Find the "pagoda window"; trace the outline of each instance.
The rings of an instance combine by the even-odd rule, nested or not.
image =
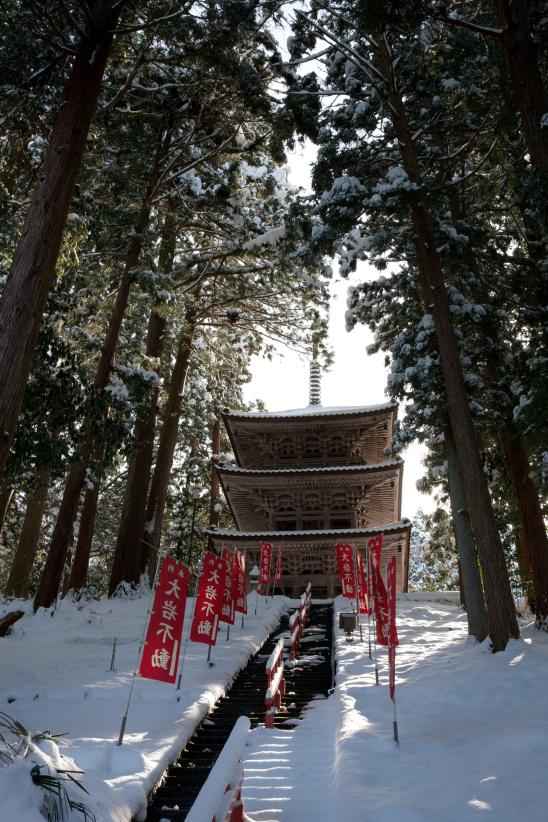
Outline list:
[[[348,510],[349,506],[349,502],[346,493],[339,491],[332,494],[330,506],[332,510],[338,511],[343,510]]]
[[[303,499],[303,507],[308,510],[311,511],[321,510],[321,499],[319,494],[313,493],[307,493]]]
[[[319,459],[321,456],[321,443],[318,437],[314,436],[309,436],[305,438],[303,446],[303,458],[310,458]]]
[[[278,501],[277,507],[280,512],[285,511],[293,511],[295,507],[294,500],[291,495],[287,494],[283,494],[279,496]]]
[[[339,516],[335,518],[330,519],[330,528],[335,529],[348,529],[352,528],[352,520],[350,515],[347,517]]]
[[[343,439],[341,435],[333,436],[329,442],[328,453],[331,458],[336,458],[345,457],[347,450]]]
[[[285,518],[281,519],[277,519],[276,524],[276,531],[293,531],[297,530],[297,523],[296,519],[288,519]]]
[[[324,526],[323,518],[319,517],[314,517],[302,516],[302,530],[322,530]]]
[[[296,447],[294,439],[290,438],[285,438],[280,440],[278,447],[278,455],[280,460],[294,461],[296,458]]]

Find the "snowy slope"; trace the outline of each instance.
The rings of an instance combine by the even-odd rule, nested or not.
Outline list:
[[[206,665],[207,646],[190,643],[186,657],[181,690],[178,694],[173,685],[137,679],[123,746],[116,746],[150,596],[123,600],[101,600],[79,605],[65,599],[56,611],[41,610],[32,616],[31,602],[10,604],[9,610],[21,606],[28,614],[15,625],[11,636],[0,639],[0,710],[21,721],[33,734],[44,729],[67,734],[67,747],[62,749],[85,774],[83,781],[92,798],[72,788],[71,796],[87,803],[100,820],[122,822],[145,812],[147,794],[190,736],[194,728],[277,623],[281,612],[287,609],[291,600],[281,597],[259,602],[258,615],[253,615],[254,595],[249,595],[250,611],[242,630],[239,615],[227,643],[225,626],[221,628],[217,647],[213,650],[214,668]],[[30,763],[0,769],[0,822],[44,822],[38,811],[42,792],[31,783]],[[116,672],[110,672],[111,639],[117,637]],[[43,744],[44,752],[56,755],[51,742]],[[8,609],[0,606],[0,616]]]
[[[297,729],[287,732],[258,729],[251,733],[244,786],[245,809],[250,822],[461,822],[481,819],[496,822],[547,822],[548,811],[548,636],[524,626],[522,639],[510,643],[506,651],[492,656],[486,646],[467,642],[465,616],[456,606],[442,602],[406,599],[404,594],[398,600],[399,639],[397,696],[401,745],[397,747],[392,739],[392,704],[388,699],[386,651],[379,650],[381,686],[374,685],[374,668],[367,656],[366,643],[348,643],[337,629],[337,686],[333,697],[314,703]],[[337,608],[346,608],[344,600],[337,599]]]

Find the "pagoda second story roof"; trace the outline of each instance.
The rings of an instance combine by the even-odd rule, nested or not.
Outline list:
[[[251,531],[282,530],[340,527],[346,522],[352,527],[387,524],[399,520],[401,508],[401,488],[403,465],[402,460],[387,460],[375,464],[273,469],[246,469],[233,465],[218,465],[217,471],[238,529]]]
[[[226,409],[221,412],[233,449],[237,463],[244,468],[257,469],[314,466],[355,465],[381,462],[389,451],[392,440],[398,405],[391,402],[377,405],[360,406],[323,407],[319,405],[310,405],[304,408],[272,412],[245,412]]]

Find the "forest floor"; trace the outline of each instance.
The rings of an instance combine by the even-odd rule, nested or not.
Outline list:
[[[367,641],[349,643],[337,628],[337,685],[331,698],[314,702],[293,731],[258,729],[251,732],[245,760],[244,805],[249,822],[462,822],[476,820],[546,822],[548,799],[548,636],[524,624],[521,640],[510,642],[505,652],[491,655],[487,642],[479,645],[466,640],[466,615],[447,598],[431,595],[409,599],[398,597],[397,695],[400,747],[392,739],[392,704],[388,697],[386,651],[379,648],[380,686],[375,686],[374,667],[367,654]],[[33,616],[30,602],[24,604],[27,615],[15,625],[11,636],[0,640],[0,709],[22,722],[31,731],[66,732],[63,764],[85,771],[82,780],[90,796],[73,787],[69,795],[86,803],[101,821],[124,822],[144,813],[147,793],[212,704],[274,626],[291,601],[281,596],[259,604],[258,615],[249,614],[244,628],[233,626],[229,643],[222,628],[211,669],[206,662],[207,646],[190,644],[186,659],[181,691],[157,682],[137,679],[123,746],[116,746],[148,603],[148,597],[116,601],[104,599],[78,604],[65,600],[53,614],[44,610]],[[30,759],[0,770],[0,822],[44,822],[39,810],[42,793],[30,780]],[[45,763],[59,762],[57,747],[45,741],[37,758]],[[117,637],[115,671],[109,671],[113,637]],[[337,610],[348,605],[338,598]]]
[[[393,741],[393,707],[388,694],[387,649],[379,649],[380,686],[375,686],[374,663],[368,659],[367,642],[346,642],[343,632],[337,629],[337,675],[335,692],[329,699],[314,701],[295,730],[287,731],[252,730],[245,766],[244,805],[249,822],[465,822],[473,820],[500,822],[547,822],[548,812],[548,635],[535,630],[531,623],[522,625],[522,639],[510,641],[505,652],[492,655],[487,642],[480,644],[467,640],[465,613],[441,595],[398,595],[397,711],[400,746]],[[348,609],[344,599],[336,599],[336,609]]]

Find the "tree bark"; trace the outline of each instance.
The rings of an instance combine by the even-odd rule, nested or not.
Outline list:
[[[34,192],[0,305],[0,476],[4,473],[18,418],[47,299],[53,284],[56,264],[76,180],[84,152],[90,124],[96,108],[103,75],[113,41],[113,32],[121,5],[107,0],[96,0],[89,5],[90,21],[87,36],[82,37],[64,92],[64,98],[53,128],[38,185]]]
[[[528,605],[532,613],[535,613],[536,607],[532,579],[530,558],[527,543],[522,534],[516,531],[515,536],[516,556],[519,574],[522,590],[527,600]]]
[[[547,100],[539,65],[537,44],[531,35],[525,0],[493,0],[497,17],[502,29],[501,41],[505,54],[511,82],[515,95],[522,126],[522,131],[532,164],[548,173],[548,127],[541,127],[541,121],[548,109]]]
[[[34,479],[35,485],[28,493],[26,511],[15,554],[6,586],[6,595],[24,599],[28,594],[29,584],[38,546],[44,511],[48,493],[52,470],[50,465],[43,465],[36,468]]]
[[[88,488],[85,493],[80,517],[78,535],[73,559],[67,585],[69,590],[78,591],[86,585],[92,543],[94,532],[100,487],[100,483],[98,479],[93,482],[93,488]]]
[[[445,451],[448,465],[448,479],[452,519],[459,559],[460,578],[463,588],[468,621],[468,632],[480,642],[484,640],[488,634],[488,623],[484,597],[478,563],[477,554],[467,508],[462,478],[458,462],[456,445],[450,424],[443,427]]]
[[[2,485],[0,488],[0,535],[1,535],[4,523],[12,501],[14,496],[14,489],[8,485]]]
[[[147,497],[149,489],[160,386],[159,381],[152,390],[148,407],[143,409],[136,422],[134,434],[138,449],[130,461],[126,489],[113,564],[109,582],[109,596],[112,596],[119,584],[124,581],[135,586],[139,583],[142,566],[142,544],[146,515]],[[166,320],[153,308],[149,317],[146,345],[146,356],[160,361],[163,355],[166,326]],[[159,257],[159,266],[161,271],[168,273],[172,270],[176,247],[177,225],[173,212],[166,214]]]
[[[209,524],[215,527],[218,526],[220,518],[220,484],[218,475],[216,469],[216,465],[219,461],[221,446],[221,422],[219,416],[216,416],[212,428],[212,451],[211,468],[210,491],[210,501]]]
[[[94,444],[93,434],[90,432],[79,448],[78,458],[69,473],[41,580],[35,597],[34,608],[48,607],[56,600],[70,541],[72,537],[81,493]],[[132,283],[132,270],[138,263],[143,246],[145,233],[149,225],[151,208],[150,194],[158,178],[158,162],[154,167],[153,180],[146,193],[138,222],[132,237],[121,282],[111,316],[96,373],[94,383],[94,391],[100,396],[108,382],[122,323],[127,304]]]
[[[146,511],[146,520],[143,541],[143,554],[144,564],[150,573],[155,566],[160,543],[161,533],[172,465],[179,432],[178,430],[183,394],[191,356],[194,331],[197,323],[197,309],[191,304],[185,312],[185,321],[179,339],[176,358],[170,382],[168,398],[163,416],[158,450]]]
[[[502,432],[502,447],[507,467],[512,477],[524,540],[527,546],[527,552],[531,568],[535,597],[536,628],[548,631],[548,543],[538,491],[530,473],[528,456],[522,438],[516,430],[512,431],[509,425]]]
[[[159,382],[152,391],[148,408],[142,412],[136,423],[134,435],[138,445],[138,450],[130,460],[128,477],[115,553],[109,584],[109,594],[111,597],[121,582],[137,585],[141,576],[142,554],[142,542],[146,517],[147,495],[149,489],[160,387]],[[150,315],[147,336],[147,355],[160,359],[163,351],[166,320],[153,310]]]
[[[418,198],[410,205],[416,245],[416,261],[425,309],[433,318],[447,399],[448,413],[456,444],[459,464],[465,484],[465,492],[476,544],[482,565],[485,597],[488,617],[489,633],[494,651],[504,650],[509,638],[519,636],[519,632],[503,549],[492,506],[486,477],[483,468],[467,397],[457,341],[455,336],[439,254],[436,250],[436,238],[431,217],[423,200]],[[390,106],[390,113],[404,168],[410,180],[421,189],[422,177],[403,102],[394,77],[391,58],[387,43],[382,34],[378,33],[376,37],[379,47],[380,67],[385,78]]]

